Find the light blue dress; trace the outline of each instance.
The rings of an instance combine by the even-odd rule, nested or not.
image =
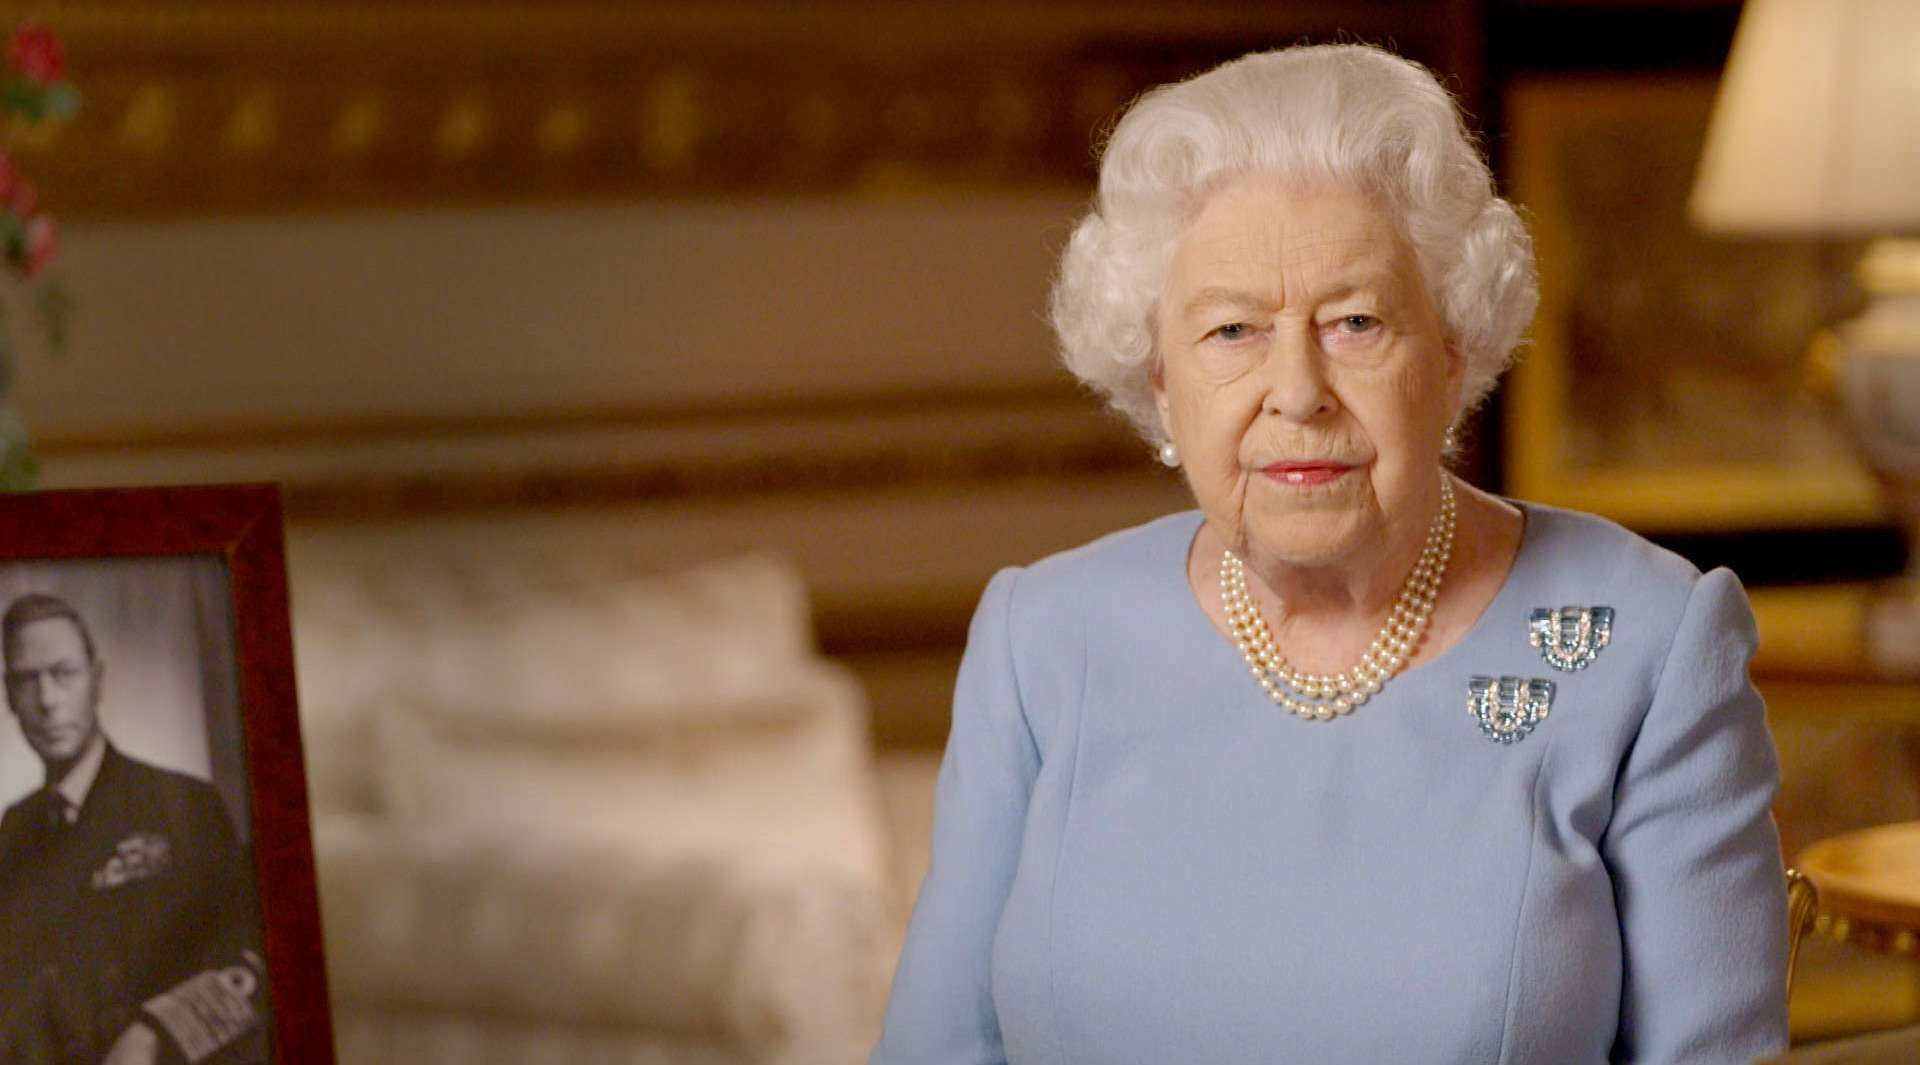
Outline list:
[[[1228,1065],[1232,1063],[1744,1063],[1786,1047],[1784,884],[1770,808],[1778,773],[1759,698],[1746,675],[1756,633],[1744,591],[1728,570],[1706,573],[1601,518],[1524,503],[1525,533],[1509,578],[1475,626],[1445,653],[1402,674],[1347,719],[1302,721],[1274,707],[1191,595],[1185,558],[1202,516],[1181,512],[992,578],[973,621],[937,787],[931,869],[920,890],[872,1065]],[[1473,675],[1551,679],[1558,687],[1549,716],[1519,743],[1492,743],[1466,708]],[[1527,642],[1529,611],[1567,605],[1614,607],[1612,641],[1584,671],[1559,672]]]

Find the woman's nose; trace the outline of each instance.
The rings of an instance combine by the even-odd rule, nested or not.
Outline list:
[[[1327,380],[1323,358],[1315,338],[1308,329],[1277,329],[1262,369],[1266,391],[1263,402],[1263,412],[1296,421],[1310,421],[1331,411],[1334,406],[1334,397]]]

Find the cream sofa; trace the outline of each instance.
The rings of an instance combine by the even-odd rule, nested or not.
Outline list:
[[[296,648],[337,1043],[342,1063],[801,1063],[862,1061],[876,1031],[911,892],[924,865],[933,764],[926,756],[894,759],[884,776],[870,752],[862,693],[846,671],[814,654],[804,593],[791,569],[766,557],[735,558],[662,578],[594,559],[505,560],[451,550],[433,561],[303,558],[293,567]]]

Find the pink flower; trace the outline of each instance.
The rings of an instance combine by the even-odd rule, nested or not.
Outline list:
[[[65,64],[64,48],[54,31],[43,23],[28,20],[14,29],[8,44],[8,58],[13,67],[30,82],[43,87],[52,85],[60,80]]]
[[[21,253],[15,265],[28,278],[37,275],[53,258],[57,251],[57,234],[54,221],[50,213],[40,212],[28,218],[25,225]]]
[[[3,150],[0,150],[0,206],[23,220],[32,214],[37,206],[37,191],[33,183],[14,166]]]
[[[5,197],[6,205],[18,216],[24,218],[33,214],[38,205],[37,190],[32,181],[16,173],[14,184]]]

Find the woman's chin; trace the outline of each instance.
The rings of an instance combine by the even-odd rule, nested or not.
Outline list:
[[[1248,514],[1243,530],[1248,552],[1260,561],[1311,568],[1336,565],[1364,554],[1361,549],[1369,539],[1364,507],[1354,506],[1345,508],[1326,507],[1266,508]]]

